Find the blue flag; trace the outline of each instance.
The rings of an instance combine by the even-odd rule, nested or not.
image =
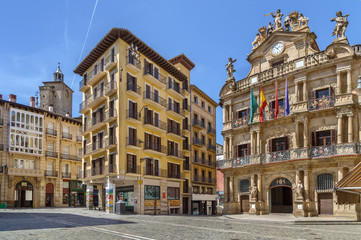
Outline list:
[[[285,91],[285,116],[289,115],[290,113],[289,99],[288,94],[288,87],[287,76],[286,76]]]

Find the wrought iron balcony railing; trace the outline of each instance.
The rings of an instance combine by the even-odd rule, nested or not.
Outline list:
[[[62,138],[68,139],[71,140],[72,138],[72,134],[65,132],[62,133]]]
[[[127,83],[127,91],[132,91],[138,94],[139,96],[141,93],[141,87],[135,84],[131,83]]]
[[[155,118],[144,117],[144,124],[149,124],[158,128],[165,131],[166,129],[166,123]]]
[[[335,97],[333,97],[327,96],[329,97],[324,97],[316,99],[310,100],[308,103],[308,107],[309,111],[312,111],[321,109],[325,109],[333,107],[335,104]]]
[[[126,140],[127,145],[133,146],[140,147],[141,143],[141,140],[140,140],[136,138],[131,138],[127,137]]]
[[[144,149],[146,150],[150,150],[157,151],[157,152],[164,153],[164,155],[167,151],[166,152],[166,147],[162,145],[151,143],[146,143],[145,141],[144,145]]]
[[[193,126],[198,126],[202,128],[205,128],[205,123],[197,119],[194,119],[193,122]]]
[[[133,110],[134,111],[127,110],[126,112],[126,116],[129,120],[131,118],[136,120],[140,120],[140,117],[139,117],[137,112]]]
[[[204,141],[201,139],[194,137],[193,140],[193,144],[200,145],[202,146],[205,145]]]
[[[139,69],[141,69],[141,61],[135,57],[130,54],[128,54],[127,57],[127,64],[130,64],[134,66]]]
[[[71,178],[71,173],[67,172],[62,172],[62,178]]]
[[[210,133],[215,135],[216,133],[216,129],[212,128],[213,127],[208,127],[207,129],[207,133]]]
[[[50,128],[46,128],[46,134],[54,136],[57,136],[57,131],[53,129]]]
[[[165,107],[167,106],[166,101],[165,99],[159,96],[159,94],[154,94],[154,93],[149,91],[145,91],[144,93],[143,91],[143,99],[147,99],[151,100],[156,103],[160,104],[161,106]]]
[[[301,160],[317,158],[324,158],[344,156],[357,155],[361,155],[361,148],[359,143],[345,143],[341,144],[337,144],[326,146],[315,146],[303,148],[296,148],[296,149],[265,153],[260,155],[251,155],[243,157],[221,160],[217,161],[217,168],[221,169],[242,167],[248,165],[249,165],[280,162],[284,161],[293,160]]]
[[[45,170],[44,172],[45,176],[56,177],[58,177],[58,172],[56,171],[49,170]]]

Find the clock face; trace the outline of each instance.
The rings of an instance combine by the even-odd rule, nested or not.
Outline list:
[[[284,47],[283,43],[282,42],[278,42],[274,44],[272,48],[272,53],[276,55],[281,53]]]

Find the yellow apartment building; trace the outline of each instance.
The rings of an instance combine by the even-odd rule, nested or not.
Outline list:
[[[140,214],[186,214],[190,212],[190,185],[191,179],[190,162],[190,104],[189,100],[190,92],[189,82],[190,70],[195,66],[186,56],[181,55],[169,60],[165,59],[136,36],[126,29],[112,28],[76,68],[74,72],[82,77],[79,88],[83,95],[83,102],[79,105],[83,123],[82,135],[83,139],[83,180],[87,185],[87,207],[92,208],[101,208],[113,213],[115,201],[124,200],[126,210]]]
[[[192,195],[192,215],[211,215],[216,214],[217,195],[216,194],[216,112],[217,103],[195,85],[191,85],[191,107],[192,129],[192,186],[193,190]]]

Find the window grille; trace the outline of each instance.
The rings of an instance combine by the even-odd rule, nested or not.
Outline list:
[[[246,180],[241,180],[240,183],[240,192],[249,192],[249,188],[250,184],[248,179],[244,179]]]
[[[333,189],[333,175],[328,173],[329,174],[322,174],[317,176],[317,191],[328,191]]]

